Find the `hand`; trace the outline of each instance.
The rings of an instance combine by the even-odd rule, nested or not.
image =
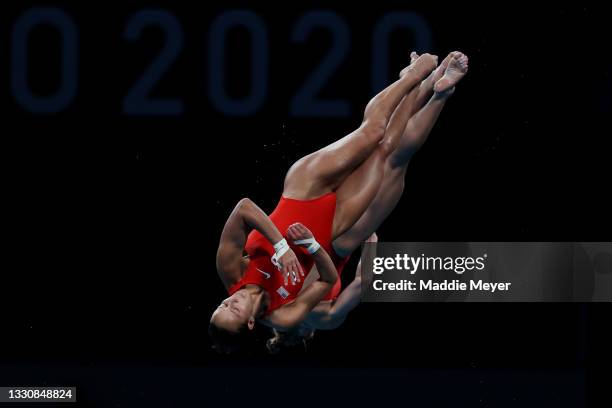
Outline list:
[[[295,254],[292,249],[288,249],[279,260],[282,267],[281,272],[284,278],[284,283],[285,285],[289,284],[289,279],[291,276],[291,285],[294,285],[298,282],[300,282],[300,276],[304,277],[304,271]]]
[[[295,241],[313,238],[314,236],[310,230],[300,223],[295,223],[288,227],[286,235],[294,244]],[[302,244],[298,244],[302,247],[308,248],[310,244],[306,243]]]

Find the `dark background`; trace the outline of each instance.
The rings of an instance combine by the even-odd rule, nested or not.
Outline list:
[[[280,194],[285,170],[298,158],[341,137],[358,126],[364,106],[373,95],[372,67],[382,64],[373,50],[375,25],[389,12],[413,12],[424,21],[432,40],[424,43],[408,29],[395,29],[389,37],[389,81],[408,63],[410,49],[441,55],[458,48],[470,57],[470,72],[447,105],[428,142],[410,164],[403,200],[378,232],[382,241],[610,241],[609,161],[611,62],[606,13],[592,6],[548,6],[537,10],[534,4],[471,5],[381,1],[351,6],[308,2],[291,8],[236,2],[195,7],[191,2],[17,2],[4,4],[0,20],[2,60],[0,67],[4,129],[1,140],[6,264],[2,273],[2,338],[0,378],[5,385],[78,384],[83,405],[151,404],[168,405],[248,401],[264,394],[274,402],[359,403],[391,402],[512,406],[595,406],[609,379],[596,374],[609,363],[608,304],[361,304],[338,331],[318,334],[308,354],[226,358],[211,353],[206,331],[209,314],[225,293],[213,267],[216,244],[225,219],[240,197],[250,197],[266,211],[272,210]],[[78,32],[77,80],[74,96],[50,113],[20,101],[15,84],[14,33],[16,20],[33,7],[57,7],[65,12]],[[210,57],[212,25],[223,14],[236,9],[249,10],[261,19],[266,34],[267,64],[255,82],[262,87],[262,99],[251,110],[222,110],[211,90],[217,80]],[[154,113],[131,109],[125,97],[159,53],[167,39],[160,27],[147,27],[134,42],[123,37],[130,19],[143,9],[165,10],[175,17],[183,39],[175,60],[152,88],[149,98],[177,100],[180,108]],[[41,24],[30,33],[26,82],[32,94],[43,99],[55,93],[61,81],[61,39],[57,30]],[[248,97],[253,51],[245,27],[228,31],[224,58],[225,90],[230,100]],[[338,112],[312,115],[294,100],[299,90],[328,56],[338,56],[338,65],[316,95],[319,100],[341,100]],[[325,28],[315,28],[304,43],[291,41],[298,20],[313,10],[331,10],[349,35],[336,54],[329,54],[335,37]],[[298,390],[282,385],[288,379]]]

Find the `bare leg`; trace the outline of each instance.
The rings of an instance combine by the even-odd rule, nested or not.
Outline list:
[[[433,94],[433,87],[443,76],[453,55],[458,54],[454,52],[449,54],[437,68],[425,79],[420,83],[418,87],[413,88],[402,100],[396,109],[392,116],[386,131],[386,135],[393,139],[399,140],[399,145],[407,143],[401,138],[406,132],[406,126],[410,118],[426,104]],[[411,52],[411,62],[413,62],[418,58],[418,54]],[[400,76],[404,75],[404,69],[400,74]]]
[[[408,94],[404,96],[392,115],[386,130],[385,139],[391,141],[387,146],[381,145],[379,150],[375,152],[355,170],[350,174],[337,190],[337,205],[332,234],[333,240],[344,233],[361,217],[371,204],[381,188],[389,156],[400,144],[405,143],[402,139],[409,119],[413,113],[422,107],[433,92],[433,86],[443,75],[453,55],[449,54],[442,64],[417,86],[410,90]],[[411,56],[413,62],[419,57],[413,52]],[[400,73],[400,78],[406,74],[406,69]]]
[[[435,67],[437,59],[429,54],[425,54],[417,59],[411,66],[408,73],[373,98],[366,107],[362,124],[357,130],[328,146],[297,161],[288,172],[285,181],[283,194],[290,197],[301,199],[310,199],[334,190],[341,184],[352,171],[369,157],[381,144],[390,152],[397,144],[400,138],[390,139],[385,137],[386,129],[392,114],[404,95],[423,80]]]
[[[425,141],[449,96],[453,93],[455,85],[467,71],[467,57],[460,53],[451,53],[445,73],[452,69],[456,72],[461,72],[461,76],[455,75],[450,87],[446,87],[443,92],[436,92],[427,103],[413,116],[409,120],[405,127],[399,146],[388,158],[384,164],[384,176],[377,194],[359,220],[349,229],[334,240],[334,249],[341,255],[345,255],[354,251],[363,241],[367,237],[376,230],[392,211],[401,197],[404,187],[404,176],[411,157]],[[422,88],[418,90],[418,94],[414,99],[416,104],[421,96],[431,94],[434,90]],[[427,86],[432,87],[442,79],[435,82],[431,81]]]

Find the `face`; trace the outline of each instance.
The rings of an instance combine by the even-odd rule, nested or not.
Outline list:
[[[216,326],[232,332],[238,332],[246,325],[250,329],[254,329],[255,320],[253,316],[253,302],[245,290],[239,290],[229,297],[222,301],[212,315],[210,322]]]

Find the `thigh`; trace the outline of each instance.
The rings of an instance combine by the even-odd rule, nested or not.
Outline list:
[[[384,135],[385,129],[365,122],[362,126],[350,134],[325,147],[298,160],[289,170],[285,178],[283,194],[290,197],[301,199],[309,199],[336,190],[350,174],[376,150]]]
[[[355,224],[369,207],[379,191],[384,176],[386,159],[388,156],[382,145],[375,152],[346,178],[336,191],[337,198],[336,211],[334,218],[332,233],[332,239],[339,237]]]
[[[361,216],[350,228],[334,239],[333,244],[334,250],[341,256],[347,255],[351,253],[357,248],[377,230],[385,219],[389,216],[399,201],[403,193],[406,167],[400,167],[392,168],[387,161],[383,179],[380,188],[368,207]]]

